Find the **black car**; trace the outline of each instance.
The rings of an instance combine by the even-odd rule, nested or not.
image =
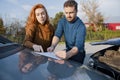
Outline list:
[[[95,70],[91,69],[85,65],[81,65],[80,63],[74,61],[66,60],[57,60],[47,57],[41,55],[37,55],[35,54],[31,51],[33,53],[27,52],[31,49],[26,48],[19,44],[13,42],[1,36],[0,37],[0,80],[114,80],[113,78],[109,77],[102,73]]]
[[[96,52],[92,55],[90,56],[89,65],[91,67],[107,75],[112,77],[116,80],[120,80],[120,38],[113,38],[115,39],[111,39],[99,42],[94,42],[90,44],[94,46],[95,45],[112,45],[109,47]]]

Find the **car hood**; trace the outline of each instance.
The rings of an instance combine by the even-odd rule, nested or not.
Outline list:
[[[92,45],[112,45],[119,46],[120,44],[120,38],[114,38],[113,39],[103,40],[105,41],[94,42],[89,43]]]

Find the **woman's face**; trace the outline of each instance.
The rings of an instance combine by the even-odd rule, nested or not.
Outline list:
[[[45,8],[38,8],[35,10],[35,14],[37,19],[40,24],[44,24],[46,20],[46,13],[44,9]]]

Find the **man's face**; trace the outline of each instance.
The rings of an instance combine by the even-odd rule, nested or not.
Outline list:
[[[66,19],[70,22],[74,21],[75,18],[77,14],[77,10],[76,12],[75,7],[64,7],[64,12]]]

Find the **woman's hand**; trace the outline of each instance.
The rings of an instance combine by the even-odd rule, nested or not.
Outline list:
[[[54,46],[51,46],[47,48],[48,53],[49,52],[53,52],[55,48]]]
[[[35,51],[44,52],[42,46],[40,45],[33,45],[34,52]]]

